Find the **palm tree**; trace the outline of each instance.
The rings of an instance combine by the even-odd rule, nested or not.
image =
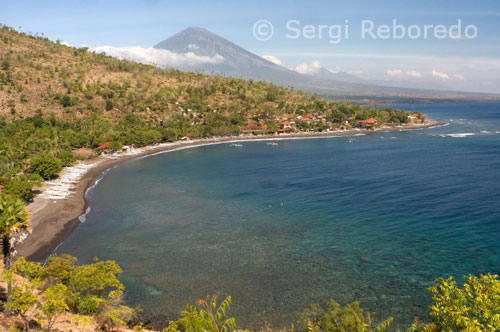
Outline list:
[[[1,194],[0,197],[0,236],[2,240],[3,257],[4,267],[6,270],[10,269],[12,262],[14,249],[12,246],[12,234],[19,229],[28,229],[28,214],[22,200],[11,195]]]

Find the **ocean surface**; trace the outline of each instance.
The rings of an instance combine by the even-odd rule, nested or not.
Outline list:
[[[347,137],[279,141],[279,146],[270,146],[263,142],[245,142],[242,147],[232,147],[228,144],[214,145],[161,154],[128,162],[109,171],[87,195],[92,209],[58,249],[57,253],[71,253],[87,264],[95,257],[116,260],[124,270],[122,280],[126,287],[126,302],[131,305],[140,304],[158,327],[177,316],[186,303],[215,293],[234,297],[231,312],[243,328],[260,328],[267,322],[273,327],[290,326],[310,303],[322,303],[332,298],[343,304],[359,300],[362,308],[376,313],[376,321],[395,316],[395,326],[402,328],[409,325],[416,315],[426,321],[430,299],[426,290],[437,277],[455,276],[461,281],[465,274],[500,273],[500,103],[440,104],[390,105],[409,110],[421,111],[433,119],[446,121],[449,125],[430,129],[372,134],[353,137],[351,143]]]

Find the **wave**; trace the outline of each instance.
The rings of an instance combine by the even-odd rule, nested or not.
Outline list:
[[[84,214],[83,214],[78,217],[78,220],[82,223],[84,223],[86,221],[87,217],[87,215],[91,212],[91,208],[92,207],[88,206]]]
[[[430,135],[432,136],[436,136],[446,138],[446,137],[459,138],[465,138],[470,136],[474,136],[477,134],[473,133],[451,133],[449,134],[444,134]]]

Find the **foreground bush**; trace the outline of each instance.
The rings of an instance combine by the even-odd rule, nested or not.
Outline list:
[[[20,259],[10,269],[2,272],[1,280],[11,285],[10,301],[4,304],[4,308],[22,318],[24,330],[29,331],[33,319],[50,332],[61,313],[70,312],[76,314],[74,321],[88,323],[92,315],[103,331],[117,331],[135,321],[141,311],[123,305],[122,300],[124,287],[118,279],[123,270],[113,261],[99,261],[86,265],[78,265],[76,258],[68,255],[50,257],[46,266]],[[438,279],[435,285],[428,289],[431,294],[433,303],[430,309],[431,323],[427,324],[417,320],[405,330],[409,332],[493,332],[500,331],[500,282],[497,275],[487,274],[479,277],[471,276],[466,277],[462,288],[458,287],[453,278]],[[354,302],[343,307],[332,299],[326,306],[314,304],[304,311],[299,320],[299,332],[382,332],[388,330],[393,319],[387,319],[375,325],[372,314],[362,310],[358,302]],[[217,294],[204,300],[197,300],[195,305],[187,305],[180,318],[170,322],[162,332],[251,332],[238,327],[235,318],[228,314],[231,303],[231,297],[227,297],[219,303]],[[275,332],[294,332],[293,324],[291,330],[284,329]],[[271,328],[264,328],[261,332],[273,332]],[[135,327],[142,330],[142,323]]]
[[[29,322],[34,319],[44,326],[46,330],[50,332],[59,315],[69,311],[76,314],[93,315],[98,322],[113,329],[125,325],[137,316],[138,311],[122,305],[122,292],[124,287],[117,278],[122,272],[121,268],[113,261],[100,261],[96,259],[94,263],[86,265],[78,265],[76,258],[68,255],[50,257],[47,264],[43,266],[39,263],[29,262],[22,258],[15,262],[10,270],[3,270],[1,279],[11,285],[10,301],[4,304],[4,308],[19,315],[23,319],[25,331],[30,329]]]
[[[437,280],[437,284],[429,288],[434,303],[430,308],[430,314],[436,326],[438,331],[465,331],[469,332],[478,331],[491,332],[500,331],[500,282],[497,275],[487,274],[479,277],[469,276],[465,278],[465,282],[462,288],[457,287],[455,280],[451,277],[447,279],[441,278]]]
[[[303,327],[302,332],[318,332],[322,331],[327,332],[380,332],[385,331],[389,326],[394,318],[390,318],[373,328],[373,319],[371,314],[362,310],[359,306],[359,302],[354,302],[343,308],[334,300],[330,300],[326,309],[316,304],[312,305],[302,314],[301,321]]]

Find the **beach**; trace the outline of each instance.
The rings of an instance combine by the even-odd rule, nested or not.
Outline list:
[[[43,194],[49,186],[46,182],[40,189],[41,193],[28,205],[28,211],[30,215],[31,232],[23,242],[16,248],[18,256],[22,256],[32,260],[43,260],[50,255],[71,231],[80,223],[79,217],[87,211],[88,203],[85,198],[85,194],[88,188],[94,185],[97,180],[107,170],[129,160],[159,153],[212,144],[262,140],[272,140],[318,138],[360,135],[368,135],[381,132],[415,130],[445,125],[443,122],[429,120],[424,124],[408,126],[383,127],[372,130],[351,130],[320,133],[299,133],[283,135],[242,136],[180,141],[173,143],[165,143],[143,149],[139,153],[124,155],[113,158],[101,156],[82,162],[86,169],[85,173],[72,185],[72,194],[64,199],[52,199],[48,196]]]

